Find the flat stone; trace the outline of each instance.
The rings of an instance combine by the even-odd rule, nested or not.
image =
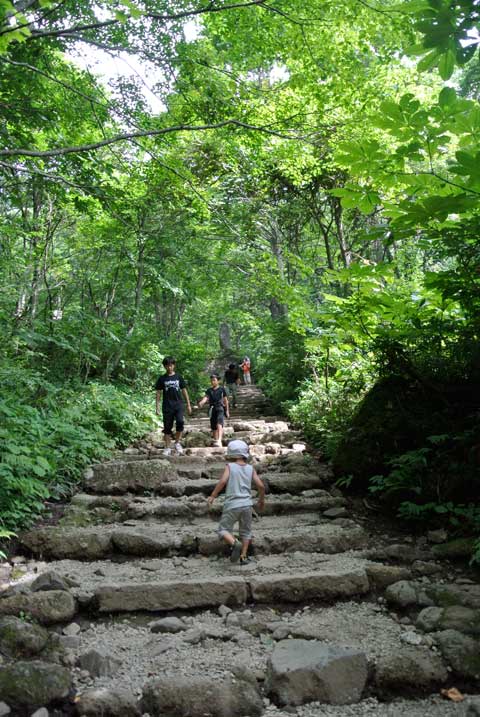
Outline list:
[[[64,635],[70,636],[74,636],[78,635],[81,631],[81,627],[76,623],[70,623],[70,624],[64,627],[62,631]]]
[[[345,507],[336,507],[325,510],[322,514],[324,518],[333,519],[348,517],[349,513]]]
[[[314,600],[329,602],[346,597],[368,593],[370,588],[366,572],[362,569],[339,572],[316,572],[301,574],[285,574],[254,577],[249,580],[253,599],[257,602],[274,604],[277,602],[296,603]]]
[[[121,665],[121,662],[98,650],[93,649],[79,656],[77,660],[77,664],[81,669],[86,670],[94,677],[111,676],[117,672]]]
[[[407,580],[412,577],[410,569],[402,566],[392,566],[379,563],[368,564],[366,568],[367,574],[374,588],[378,590],[383,590],[390,585],[403,580]]]
[[[4,701],[0,702],[0,717],[6,717],[11,714],[11,710],[9,706]]]
[[[168,617],[149,623],[150,629],[152,633],[177,633],[183,631],[187,629],[187,625],[181,620],[175,617]]]
[[[258,717],[263,713],[263,705],[254,675],[245,669],[232,668],[232,676],[228,675],[222,679],[206,676],[184,675],[164,676],[146,684],[143,691],[142,709],[152,715],[198,717]]]
[[[203,607],[218,606],[222,604],[237,605],[244,605],[247,599],[247,588],[243,578],[218,578],[220,579],[190,580],[175,582],[170,582],[115,586],[104,586],[98,589],[95,594],[98,606],[100,612],[117,612],[142,610],[149,611],[157,611]]]
[[[136,699],[131,693],[126,690],[118,688],[113,689],[103,688],[95,688],[83,692],[78,698],[76,704],[77,713],[79,717],[97,717],[100,715],[103,717],[138,717],[142,714]]]
[[[365,654],[359,651],[327,645],[320,642],[294,639],[278,642],[267,664],[265,691],[278,705],[299,705],[313,701],[332,704],[351,704],[359,701],[367,679],[368,668]]]

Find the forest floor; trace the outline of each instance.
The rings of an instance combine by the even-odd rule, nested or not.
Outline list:
[[[480,715],[480,586],[478,574],[454,560],[440,560],[435,551],[442,532],[410,536],[357,501],[348,501],[334,484],[329,466],[310,455],[301,435],[280,418],[270,415],[263,393],[254,386],[241,388],[239,402],[226,426],[224,444],[233,437],[248,441],[256,470],[267,486],[265,511],[254,520],[254,554],[248,566],[231,563],[215,533],[222,502],[208,510],[206,499],[223,471],[225,448],[211,447],[208,419],[203,414],[188,421],[184,455],[162,456],[162,435],[153,433],[107,462],[88,470],[82,492],[74,496],[62,514],[20,536],[17,554],[0,568],[0,715],[83,715],[200,717],[297,716],[302,717],[433,717],[439,715]]]

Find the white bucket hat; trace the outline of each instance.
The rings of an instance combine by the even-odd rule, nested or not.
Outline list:
[[[249,456],[249,448],[247,444],[242,440],[231,440],[227,446],[226,457],[230,457],[235,458],[242,457],[248,460]]]

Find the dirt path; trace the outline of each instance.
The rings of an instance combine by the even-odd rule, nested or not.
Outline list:
[[[36,528],[20,537],[23,555],[15,558],[15,567],[3,566],[4,583],[0,606],[0,715],[139,715],[183,717],[232,717],[297,714],[305,717],[383,715],[392,717],[479,714],[480,634],[480,586],[466,569],[439,560],[434,543],[377,532],[361,515],[355,515],[339,490],[333,487],[329,468],[310,457],[301,436],[281,419],[266,415],[266,400],[257,387],[241,387],[239,406],[228,423],[225,440],[241,437],[249,443],[257,470],[267,485],[266,511],[255,522],[255,555],[248,567],[230,563],[215,534],[221,503],[209,512],[205,501],[224,467],[224,448],[209,448],[208,419],[203,415],[190,420],[185,438],[186,455],[164,458],[159,435],[153,435],[104,464],[91,466],[82,492],[74,496],[59,525]],[[469,695],[459,704],[439,695],[454,686]]]

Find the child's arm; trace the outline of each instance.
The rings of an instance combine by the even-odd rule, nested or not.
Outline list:
[[[162,390],[157,390],[156,393],[156,415],[160,415],[160,403],[162,392]]]
[[[197,404],[199,408],[203,407],[208,401],[209,400],[207,396],[204,396]]]
[[[229,418],[229,405],[228,398],[225,393],[223,400],[223,404],[225,409],[226,417]]]
[[[224,470],[223,474],[212,492],[212,493],[208,499],[208,505],[212,506],[215,499],[228,483],[229,475],[229,466],[227,465]]]
[[[259,510],[263,510],[264,506],[265,498],[265,488],[263,482],[259,478],[254,468],[253,472],[252,479],[259,495],[258,506]]]
[[[184,397],[186,401],[188,414],[190,415],[192,412],[191,404],[190,401],[187,389],[183,387],[182,392]]]

